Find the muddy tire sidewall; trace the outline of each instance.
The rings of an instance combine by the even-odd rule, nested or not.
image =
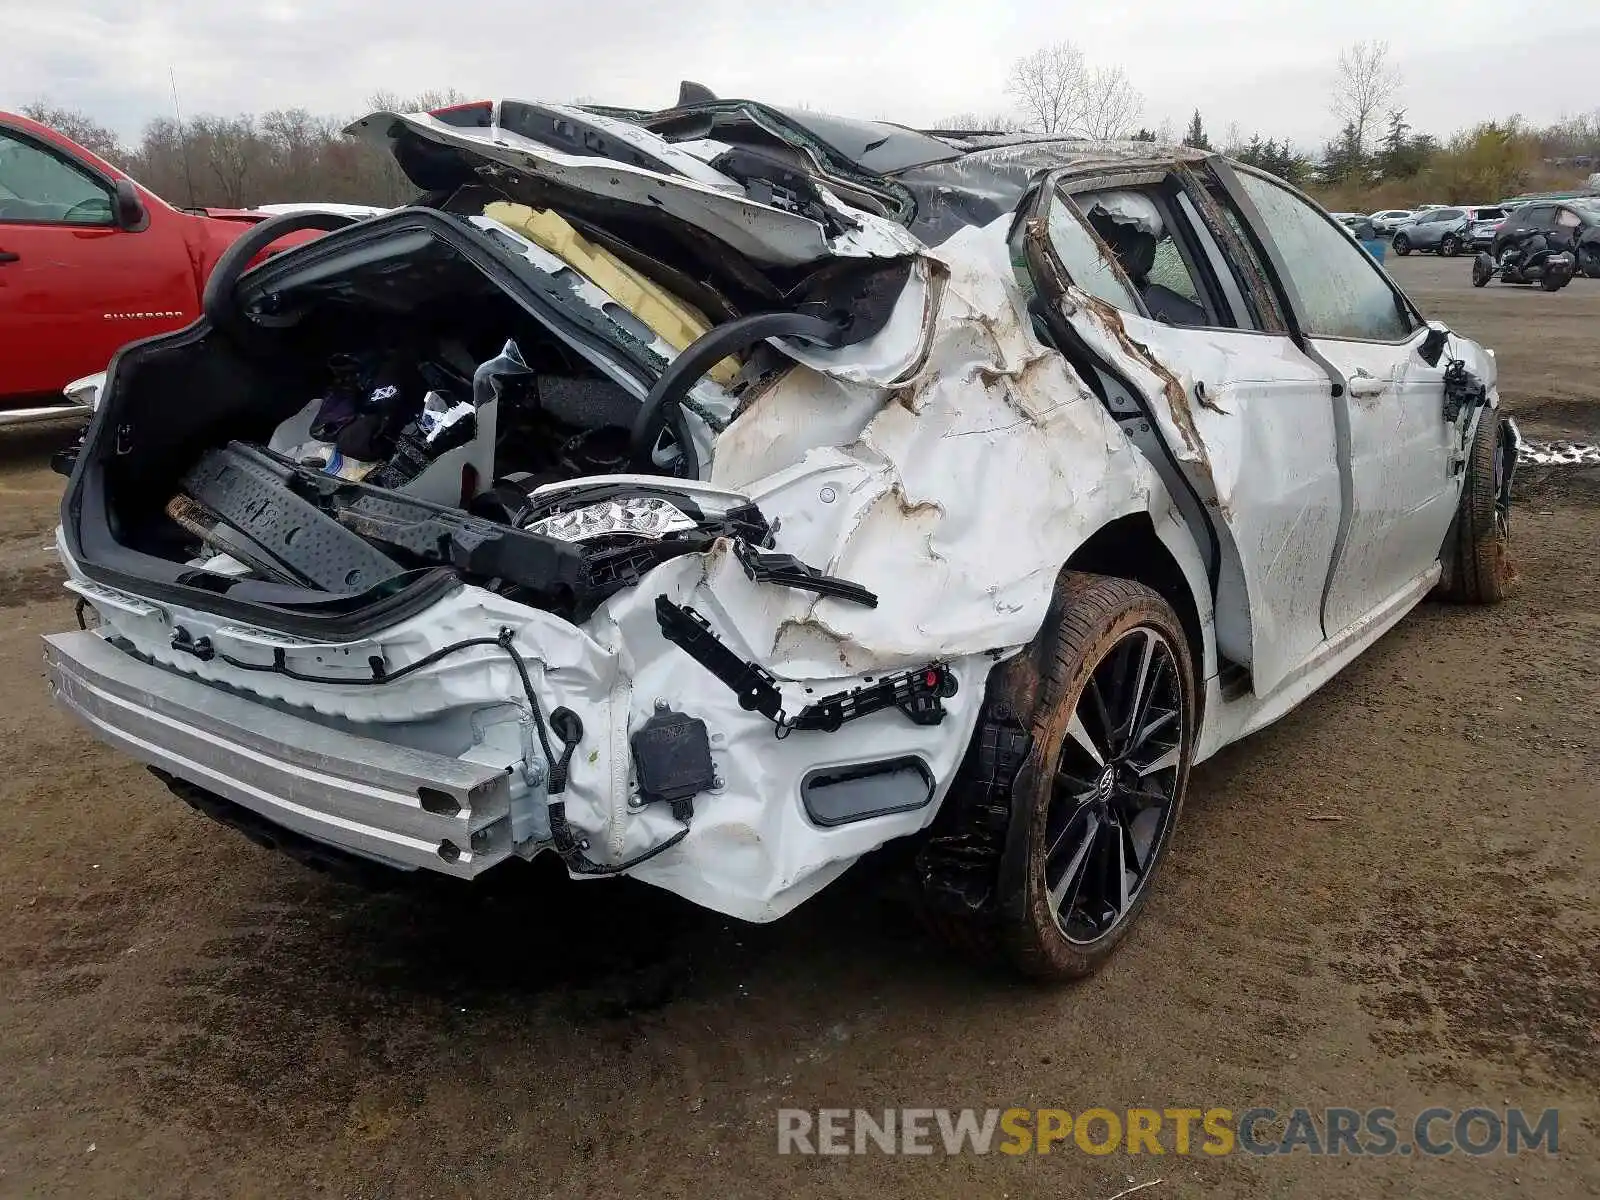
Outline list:
[[[1509,524],[1499,516],[1496,463],[1501,450],[1501,424],[1499,410],[1486,408],[1481,412],[1469,452],[1456,519],[1441,556],[1442,574],[1438,592],[1440,598],[1459,603],[1474,604],[1496,604],[1510,594],[1517,579],[1512,563]]]
[[[1127,936],[1156,886],[1180,821],[1196,740],[1196,687],[1192,655],[1180,621],[1166,601],[1153,590],[1131,581],[1069,572],[1062,577],[1062,618],[1040,635],[1051,640],[1043,660],[1050,666],[1032,720],[1033,748],[1013,788],[1012,822],[1000,880],[1000,941],[1008,960],[1027,975],[1052,980],[1083,978],[1103,964]],[[1104,656],[1124,635],[1142,625],[1156,630],[1171,644],[1180,668],[1184,726],[1174,801],[1163,838],[1149,864],[1147,879],[1116,927],[1087,947],[1069,942],[1057,926],[1045,883],[1045,828],[1062,739],[1085,684]]]

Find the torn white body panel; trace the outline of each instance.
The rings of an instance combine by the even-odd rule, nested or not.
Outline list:
[[[1002,226],[961,233],[939,249],[936,311],[921,346],[872,347],[839,365],[839,376],[862,378],[862,359],[875,350],[884,354],[880,382],[837,387],[846,403],[819,424],[813,446],[802,445],[819,404],[809,379],[798,371],[758,398],[719,440],[712,479],[742,487],[782,523],[781,547],[828,572],[858,581],[884,598],[876,610],[767,589],[762,606],[736,614],[744,640],[781,670],[814,675],[887,669],[1026,643],[1039,628],[1059,568],[1094,530],[1121,516],[1148,510],[1160,485],[1147,463],[1065,361],[1034,338],[1011,276]],[[909,287],[883,337],[899,339],[926,310],[921,290]],[[827,355],[812,351],[797,356],[833,374]],[[791,461],[803,451],[799,464],[762,479],[776,458]]]
[[[904,228],[887,219],[837,206],[848,225],[832,237],[820,221],[748,199],[734,182],[659,137],[635,127],[630,136],[650,141],[652,154],[687,172],[674,177],[608,159],[568,154],[498,125],[487,128],[460,128],[428,115],[378,112],[353,123],[345,132],[372,142],[385,143],[396,123],[426,142],[463,148],[507,175],[525,174],[558,187],[648,208],[697,227],[753,261],[791,267],[831,257],[894,257],[915,253],[921,246]]]

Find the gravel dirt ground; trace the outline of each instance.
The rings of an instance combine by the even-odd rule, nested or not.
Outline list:
[[[1524,471],[1515,523],[1522,588],[1505,606],[1473,610],[1426,604],[1293,715],[1197,769],[1175,853],[1139,928],[1103,974],[1083,985],[1049,990],[975,972],[951,958],[861,869],[775,926],[742,927],[630,882],[571,885],[535,868],[490,893],[422,886],[375,897],[320,878],[203,819],[52,708],[41,677],[39,635],[73,623],[48,544],[60,488],[45,461],[66,432],[0,434],[0,1196],[1069,1196],[1102,1200],[1143,1182],[1139,1197],[1571,1197],[1600,1195],[1600,909],[1600,489],[1594,467]],[[1428,1106],[1560,1108],[1560,1154],[1441,1159],[1109,1155],[799,1158],[775,1154],[777,1108],[918,1106],[1387,1107],[1412,1116]],[[1600,435],[1600,281],[1580,279],[1556,296],[1501,286],[1470,290],[1467,261],[1413,257],[1390,265],[1427,310],[1499,349],[1504,397],[1531,437]]]

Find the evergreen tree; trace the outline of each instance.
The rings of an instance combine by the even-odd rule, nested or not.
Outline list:
[[[1352,182],[1365,185],[1367,166],[1366,156],[1362,148],[1360,133],[1354,121],[1347,121],[1337,138],[1326,145],[1320,170],[1324,181],[1331,183]]]
[[[1183,140],[1183,144],[1190,147],[1205,150],[1211,150],[1212,146],[1205,132],[1200,112],[1196,108]]]

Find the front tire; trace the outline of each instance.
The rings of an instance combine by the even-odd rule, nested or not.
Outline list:
[[[992,913],[938,924],[959,946],[1003,958],[1026,975],[1049,980],[1079,979],[1096,971],[1120,945],[1146,902],[1177,825],[1194,752],[1197,720],[1196,686],[1188,641],[1173,608],[1151,588],[1122,579],[1070,572],[1063,574],[1048,618],[1030,649],[997,669],[1003,691],[1022,702],[1032,743],[1011,787],[1010,811]]]
[[[1397,254],[1403,257],[1409,255],[1412,248],[1408,238],[1403,234],[1397,234],[1394,238],[1392,244],[1393,248]]]
[[[1480,415],[1468,458],[1456,519],[1441,557],[1443,572],[1437,592],[1442,599],[1467,604],[1494,604],[1508,597],[1518,577],[1510,557],[1509,501],[1506,472],[1514,467],[1515,446],[1506,446],[1498,411],[1486,408]]]
[[[1476,288],[1482,288],[1490,281],[1494,272],[1493,261],[1487,253],[1479,253],[1474,260],[1472,271],[1472,285]]]
[[[1600,278],[1600,246],[1590,246],[1579,247],[1578,262],[1578,268],[1581,273],[1591,278]]]

